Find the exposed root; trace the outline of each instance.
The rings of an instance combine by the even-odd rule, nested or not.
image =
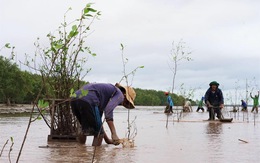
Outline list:
[[[130,148],[134,147],[134,140],[132,139],[122,138],[124,139],[120,139],[119,142],[121,145],[122,143],[123,148]]]

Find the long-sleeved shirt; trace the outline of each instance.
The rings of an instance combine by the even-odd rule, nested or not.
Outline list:
[[[221,106],[219,105],[224,104],[224,100],[223,95],[221,89],[217,88],[216,91],[213,92],[210,87],[206,92],[204,98],[205,96],[205,101],[206,105],[208,100],[209,101],[211,105],[216,106]]]
[[[247,105],[245,101],[244,102],[243,100],[241,105],[245,108],[247,107]]]
[[[199,108],[203,107],[203,99],[201,99],[198,104],[198,107],[201,107]]]
[[[167,103],[169,106],[173,106],[174,104],[170,95],[168,95],[167,98]]]
[[[79,98],[93,106],[98,106],[100,112],[103,112],[104,110],[104,113],[106,120],[113,120],[113,111],[115,108],[117,106],[123,102],[124,98],[124,96],[120,89],[115,86],[111,84],[103,83],[91,83],[93,84],[88,84],[83,86],[80,90],[76,91],[77,98]],[[82,88],[84,90],[88,90],[88,94],[86,96],[82,96],[82,91],[81,93]]]
[[[253,100],[253,106],[256,107],[259,105],[259,94],[254,97],[250,94],[250,95]]]

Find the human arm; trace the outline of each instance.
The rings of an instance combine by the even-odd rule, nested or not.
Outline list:
[[[221,90],[219,90],[220,98],[220,109],[224,108],[224,99],[223,94]]]
[[[114,124],[115,123],[111,120],[110,120],[108,121],[107,122],[107,123],[111,132],[112,143],[115,145],[119,145],[119,137],[117,135],[116,130]]]
[[[113,140],[109,138],[105,132],[104,130],[104,139],[107,144],[113,144]]]
[[[109,120],[113,120],[113,112],[116,106],[117,106],[123,102],[124,98],[124,96],[120,90],[118,89],[116,93],[115,93],[113,97],[111,97],[104,110],[105,119],[108,121]]]
[[[205,97],[204,101],[205,99],[205,104],[206,104],[208,108],[213,107],[209,101],[209,91],[208,89],[204,96]]]
[[[119,139],[117,135],[113,120],[113,112],[115,107],[122,103],[124,99],[124,95],[122,93],[118,88],[117,91],[110,99],[104,110],[105,114],[105,118],[111,132],[111,136],[112,140],[110,139],[105,135],[104,136],[105,142],[107,138],[108,143],[109,141],[108,145],[109,144],[119,145]]]

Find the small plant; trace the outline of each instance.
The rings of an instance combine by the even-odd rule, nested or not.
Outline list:
[[[10,163],[11,163],[11,153],[13,149],[14,142],[13,137],[10,137],[11,143],[8,154],[8,158]],[[9,138],[5,143],[1,150],[0,154],[0,158],[1,157],[4,150],[9,141]]]
[[[72,9],[70,8],[64,15],[64,20],[63,22],[54,33],[50,33],[46,36],[49,40],[50,46],[46,48],[40,47],[39,37],[35,43],[36,50],[34,57],[26,56],[26,60],[24,64],[40,73],[42,77],[42,83],[41,88],[35,100],[30,116],[29,121],[19,153],[16,162],[18,162],[29,130],[31,124],[34,120],[39,119],[39,115],[34,119],[32,116],[35,105],[38,109],[40,114],[44,119],[47,125],[50,126],[43,114],[48,103],[39,98],[44,96],[45,98],[64,99],[61,103],[68,102],[69,96],[75,96],[73,88],[79,88],[82,83],[81,80],[91,69],[85,70],[83,66],[87,61],[87,55],[97,56],[85,44],[85,39],[87,38],[90,27],[94,20],[100,16],[100,12],[92,8],[89,2],[82,11],[79,19],[75,19],[73,22],[67,23],[66,18],[66,13]],[[54,123],[59,123],[58,127],[54,129],[57,132],[63,132],[58,134],[70,133],[73,129],[71,120],[72,121],[70,110],[68,103],[65,103],[65,109],[60,109],[57,116],[62,116],[64,120],[55,122]],[[38,58],[42,60],[39,65],[39,67],[35,67]],[[53,107],[60,106],[60,103],[51,106]],[[30,65],[30,63],[34,63],[34,65]],[[83,92],[85,95],[87,92]],[[69,123],[71,126],[68,126]]]
[[[137,67],[132,71],[128,73],[127,71],[126,73],[126,65],[128,62],[129,61],[127,57],[126,59],[124,56],[124,46],[125,45],[121,44],[121,54],[123,66],[123,76],[119,82],[120,84],[123,80],[124,82],[125,80],[126,86],[131,86],[131,85],[133,81],[133,79],[137,70],[141,68],[144,68],[144,66],[139,66]],[[127,120],[128,124],[127,130],[128,128],[127,135],[128,140],[130,139],[132,134],[131,133],[131,127],[132,127],[134,126],[130,124],[133,124],[134,124],[134,120],[132,123],[130,123],[130,111],[128,108],[128,116]],[[138,131],[136,129],[136,127],[133,132],[135,136],[138,133],[134,131]],[[131,82],[129,82],[129,78],[132,77],[131,80]]]
[[[173,41],[172,43],[172,47],[170,55],[170,59],[172,63],[172,65],[169,65],[170,69],[173,73],[172,88],[171,92],[172,94],[175,88],[175,83],[178,70],[179,63],[184,60],[188,61],[192,61],[192,58],[190,56],[191,52],[190,51],[186,51],[185,42],[181,41],[180,40],[176,46]]]

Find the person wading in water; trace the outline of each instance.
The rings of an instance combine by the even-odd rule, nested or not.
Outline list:
[[[219,85],[220,84],[215,81],[213,81],[209,84],[210,88],[206,91],[204,98],[205,96],[205,102],[208,108],[209,112],[209,119],[207,120],[215,120],[215,113],[217,114],[217,118],[220,119],[222,118],[221,110],[224,106],[224,100],[222,91],[218,87]]]
[[[103,137],[108,145],[109,144],[119,145],[119,138],[117,135],[113,120],[113,112],[116,107],[121,104],[126,108],[131,109],[135,108],[134,104],[134,100],[136,96],[134,89],[128,86],[122,86],[117,83],[114,85],[106,83],[93,83],[82,86],[82,88],[76,91],[76,97],[71,99],[71,108],[73,113],[78,120],[81,126],[82,130],[79,136],[79,142],[83,144],[86,142],[86,136],[94,135],[92,146],[100,146],[102,143]],[[102,117],[104,111],[105,119],[108,125],[111,132],[111,139],[109,139],[104,130],[102,126]],[[86,96],[84,92],[87,92]]]

